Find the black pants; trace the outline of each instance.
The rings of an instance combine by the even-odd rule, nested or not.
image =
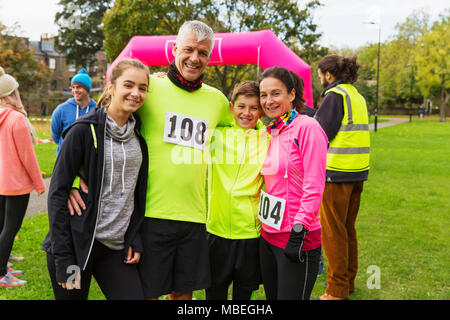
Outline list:
[[[105,296],[108,300],[142,300],[144,299],[141,281],[138,272],[136,264],[129,265],[124,263],[124,250],[112,250],[95,240],[90,257],[85,270],[81,272],[81,289],[66,290],[57,284],[56,277],[56,271],[54,258],[51,253],[47,253],[47,265],[56,301],[57,300],[88,300],[91,277],[94,276],[100,288]]]
[[[309,300],[313,288],[316,280],[319,266],[321,251],[321,247],[308,251],[302,251],[302,257],[305,262],[292,262],[283,254],[283,249],[275,246],[269,243],[262,237],[260,237],[260,250],[261,272],[267,300]]]
[[[212,285],[206,289],[206,300],[227,300],[229,284],[233,283],[233,289],[232,300],[250,300],[253,291],[258,289],[260,281],[259,254],[259,250],[258,246],[259,242],[259,238],[249,239],[226,239],[212,234],[208,234],[208,240],[211,270]]]
[[[0,195],[0,277],[4,276],[7,272],[7,265],[10,254],[13,247],[14,240],[21,227],[25,215],[29,200],[30,194],[24,194],[26,195],[12,196],[8,196]]]
[[[143,284],[145,298],[155,298],[173,292],[189,292],[206,288],[211,285],[210,272],[210,267],[205,224],[182,221],[170,220],[154,218],[145,218],[142,229],[144,248],[144,254],[138,267]]]

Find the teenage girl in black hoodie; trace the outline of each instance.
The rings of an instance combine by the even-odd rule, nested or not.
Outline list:
[[[65,137],[54,168],[49,190],[48,209],[50,229],[42,247],[47,253],[47,264],[53,288],[55,299],[87,299],[91,277],[94,276],[107,299],[143,299],[142,287],[136,266],[143,251],[140,234],[140,227],[144,217],[148,167],[148,155],[146,143],[139,133],[140,120],[134,113],[143,103],[146,97],[149,80],[149,70],[140,61],[133,59],[126,59],[119,62],[112,70],[109,83],[98,102],[98,107],[79,119],[63,133]],[[79,192],[87,205],[81,215],[70,215],[67,206],[68,196],[77,175],[85,181],[89,189],[89,194]]]

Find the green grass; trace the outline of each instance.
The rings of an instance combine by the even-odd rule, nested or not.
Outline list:
[[[355,298],[366,299],[450,299],[450,267],[448,239],[450,239],[449,209],[450,205],[450,149],[449,145],[450,131],[450,124],[438,122],[437,119],[417,119],[412,122],[386,128],[372,134],[372,158],[369,179],[366,183],[357,224],[359,243],[360,270],[358,276]],[[368,290],[365,283],[368,277],[366,270],[369,265],[378,265],[381,271],[381,289]]]
[[[378,300],[421,299],[425,300],[450,299],[450,266],[449,253],[450,225],[449,221],[450,195],[450,122],[440,123],[436,117],[429,119],[414,119],[412,123],[406,123],[381,129],[377,133],[371,132],[372,144],[371,169],[369,180],[365,183],[357,225],[359,244],[359,270],[356,280],[356,288],[351,300]],[[26,219],[19,233],[19,239],[15,242],[13,254],[26,256],[24,261],[15,263],[14,267],[25,272],[23,278],[29,282],[24,288],[0,289],[0,299],[52,299],[52,292],[46,266],[45,254],[40,248],[48,228],[47,215],[41,214]],[[372,264],[380,268],[380,289],[368,289],[367,282],[369,275],[367,270]],[[312,296],[316,297],[324,293],[323,283],[326,279],[326,272],[317,278]],[[90,299],[105,299],[94,279],[91,286]],[[260,300],[265,299],[264,288],[260,287],[256,294],[256,299]],[[194,299],[204,300],[204,290],[194,292]]]
[[[39,144],[34,147],[37,157],[40,169],[44,178],[49,178],[52,173],[54,164],[56,160],[56,152],[57,146],[54,142],[45,143]],[[39,140],[48,139],[52,138],[51,137],[50,121],[33,121],[32,124],[35,130]]]
[[[56,153],[57,145],[52,142],[48,143],[39,144],[35,146],[35,152],[37,156],[39,167],[44,178],[50,178],[53,171],[53,167],[56,160]]]

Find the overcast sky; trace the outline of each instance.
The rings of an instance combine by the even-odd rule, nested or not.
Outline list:
[[[407,16],[417,9],[425,9],[431,16],[432,20],[437,19],[439,14],[444,12],[445,8],[450,8],[449,0],[327,0],[321,0],[324,6],[314,11],[314,20],[322,34],[321,44],[325,46],[348,47],[357,47],[370,42],[378,42],[378,27],[362,24],[366,21],[374,21],[381,24],[381,40],[384,41],[393,35],[395,24],[404,22]],[[0,0],[0,22],[8,26],[13,25],[16,21],[20,24],[23,31],[19,34],[25,36],[38,41],[42,33],[56,34],[58,30],[54,22],[54,14],[58,11],[57,0]]]

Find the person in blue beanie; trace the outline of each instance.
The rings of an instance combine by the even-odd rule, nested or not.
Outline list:
[[[73,97],[61,104],[53,111],[51,119],[51,135],[53,140],[58,146],[56,151],[58,155],[63,139],[62,134],[66,128],[67,128],[80,117],[96,107],[96,102],[90,98],[90,90],[92,85],[92,81],[87,72],[83,67],[72,79],[71,82],[72,93]]]

